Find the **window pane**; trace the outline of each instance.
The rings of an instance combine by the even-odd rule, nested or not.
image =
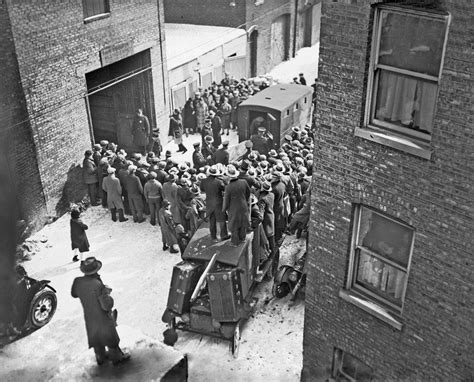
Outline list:
[[[189,97],[194,97],[194,95],[198,88],[197,80],[195,80],[190,83],[189,84]]]
[[[437,84],[425,80],[421,80],[411,77],[383,70],[378,70],[378,87],[375,102],[375,118],[382,121],[386,121],[395,125],[419,131],[423,133],[430,134],[432,129],[437,93]]]
[[[406,273],[398,269],[367,253],[363,250],[358,250],[358,264],[356,282],[357,283],[369,289],[385,298],[387,298],[401,305],[405,281]]]
[[[410,253],[413,236],[413,229],[398,223],[375,212],[367,208],[362,207],[361,212],[361,217],[359,231],[358,244],[397,263],[402,266],[407,267]]]
[[[379,51],[379,63],[417,72],[432,75],[438,77],[440,68],[445,35],[446,24],[445,20],[437,19],[432,19],[413,15],[394,13],[386,11],[381,11],[382,24]]]
[[[201,80],[201,87],[204,89],[209,88],[212,82],[212,75],[209,71],[209,73],[202,75]]]
[[[185,87],[182,87],[178,89],[173,91],[173,94],[174,108],[178,108],[179,109],[183,107],[186,101],[186,98]]]

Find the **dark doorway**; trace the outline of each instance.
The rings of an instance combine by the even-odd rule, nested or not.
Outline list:
[[[304,15],[304,37],[303,46],[306,47],[311,47],[312,45],[312,33],[313,21],[312,23],[313,17],[313,7],[309,7],[305,12]]]
[[[276,65],[281,62],[289,59],[290,55],[290,14],[284,14],[274,20],[271,26],[271,51],[272,65]]]
[[[250,77],[256,77],[257,75],[257,60],[258,44],[257,46],[258,38],[258,32],[257,30],[253,30],[250,35],[250,45],[249,49],[250,53]]]
[[[150,52],[147,50],[92,72],[86,74],[87,87],[90,94],[88,98],[94,139],[96,142],[105,139],[118,144],[120,148],[130,151],[135,151],[140,149],[133,144],[132,126],[137,108],[141,107],[144,113],[149,119],[152,129],[156,122],[151,67]]]

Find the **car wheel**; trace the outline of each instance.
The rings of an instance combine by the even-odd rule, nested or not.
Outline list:
[[[57,299],[56,294],[52,291],[47,289],[43,289],[34,296],[30,305],[29,319],[31,326],[35,328],[39,328],[45,325],[50,321],[54,314],[56,310],[57,304]]]

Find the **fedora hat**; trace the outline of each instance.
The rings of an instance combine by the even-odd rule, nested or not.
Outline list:
[[[102,266],[102,262],[98,260],[94,257],[87,257],[82,263],[81,261],[80,270],[86,275],[91,275],[96,273],[100,270]]]
[[[206,135],[204,139],[205,139],[206,142],[210,143],[214,142],[214,140],[212,136],[208,135]]]
[[[261,190],[264,191],[271,191],[272,187],[270,183],[271,182],[265,181],[263,182],[262,182],[261,186]]]
[[[232,165],[228,165],[226,170],[226,174],[230,179],[234,179],[238,178],[239,174],[239,171]]]
[[[217,166],[213,165],[207,171],[207,175],[210,176],[217,176],[221,175],[221,171],[220,170]]]
[[[251,194],[250,197],[250,205],[254,205],[257,204],[258,200],[256,196],[253,194]]]

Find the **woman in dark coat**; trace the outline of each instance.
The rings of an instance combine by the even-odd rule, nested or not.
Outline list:
[[[189,98],[185,104],[184,106],[183,113],[183,122],[184,130],[186,134],[187,137],[189,133],[194,133],[196,127],[194,111],[194,106],[192,98]]]
[[[89,347],[94,349],[97,362],[101,366],[107,359],[111,360],[114,364],[124,361],[130,358],[130,353],[123,353],[119,346],[120,339],[116,330],[116,324],[114,319],[110,314],[110,307],[101,305],[101,300],[99,296],[103,295],[105,286],[97,272],[101,269],[102,263],[93,257],[88,257],[85,261],[81,263],[80,269],[85,275],[81,277],[75,278],[71,290],[72,297],[80,299],[83,308]],[[107,346],[108,352],[105,351]]]
[[[89,227],[81,221],[80,216],[80,211],[74,208],[71,212],[70,228],[71,234],[71,238],[72,250],[74,251],[74,255],[72,260],[75,262],[79,260],[77,253],[78,250],[80,254],[80,259],[82,262],[82,252],[89,252],[89,244],[87,236],[85,231]]]

